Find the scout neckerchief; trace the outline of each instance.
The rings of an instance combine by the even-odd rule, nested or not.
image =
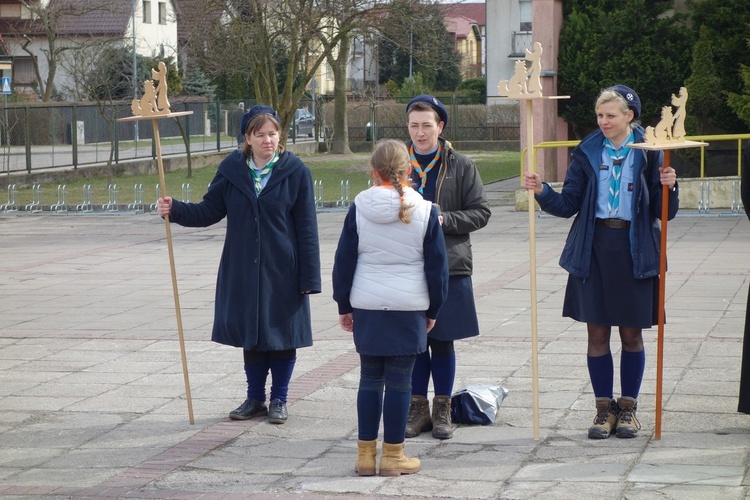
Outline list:
[[[437,164],[441,156],[443,148],[442,142],[438,140],[438,145],[436,154],[432,161],[423,169],[417,160],[415,156],[413,144],[410,146],[409,153],[411,164],[413,168],[418,174],[421,180],[421,184],[418,190],[421,195],[426,184],[428,172]]]
[[[278,152],[274,152],[273,156],[265,166],[259,171],[254,168],[252,158],[248,157],[246,160],[249,170],[254,182],[254,186],[257,194],[260,194],[262,187],[262,182],[271,172],[279,157]]]
[[[631,148],[626,146],[634,141],[634,135],[632,131],[629,136],[620,148],[615,149],[608,137],[604,142],[605,149],[612,160],[613,166],[612,175],[610,181],[608,204],[608,211],[609,215],[616,215],[619,209],[620,193],[620,188],[622,173],[622,167],[625,159]]]

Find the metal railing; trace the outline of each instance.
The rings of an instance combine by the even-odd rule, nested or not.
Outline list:
[[[140,159],[156,159],[156,151],[151,123],[137,121],[117,122],[117,118],[131,116],[130,102],[107,106],[101,111],[96,105],[87,103],[61,104],[57,103],[9,104],[0,115],[0,174],[27,173],[44,170],[70,168],[106,163],[111,160],[113,164]],[[162,154],[166,156],[228,151],[237,147],[238,118],[236,101],[181,101],[171,99],[172,111],[192,111],[193,114],[159,122]],[[519,140],[520,118],[517,104],[485,104],[481,98],[454,96],[443,99],[450,116],[444,135],[451,140]],[[405,107],[410,98],[367,97],[363,94],[350,97],[347,110],[349,137],[352,141],[376,140],[385,137],[409,137],[405,125]],[[289,136],[288,143],[329,140],[333,133],[333,102],[327,97],[319,97],[316,102],[304,101],[299,106],[312,111],[316,117],[313,138]],[[254,105],[255,101],[245,101],[246,109]]]

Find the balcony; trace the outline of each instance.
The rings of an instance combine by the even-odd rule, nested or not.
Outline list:
[[[512,50],[508,57],[511,58],[524,58],[527,50],[531,51],[533,42],[532,37],[532,31],[514,31],[512,34]]]

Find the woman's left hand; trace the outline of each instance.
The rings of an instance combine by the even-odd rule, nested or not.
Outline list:
[[[660,180],[661,184],[667,186],[670,190],[675,186],[676,182],[676,171],[671,167],[659,167],[660,175]]]

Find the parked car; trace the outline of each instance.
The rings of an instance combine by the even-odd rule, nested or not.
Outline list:
[[[306,109],[296,109],[293,122],[290,127],[289,134],[292,138],[296,138],[302,135],[306,135],[313,138],[314,133],[315,119],[312,113]]]

